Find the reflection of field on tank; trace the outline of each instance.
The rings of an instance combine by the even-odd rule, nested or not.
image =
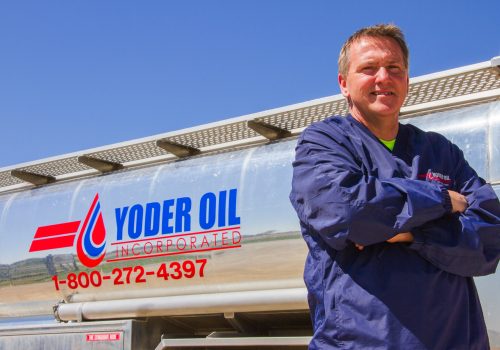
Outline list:
[[[46,258],[24,260],[10,265],[3,265],[0,286],[0,316],[8,315],[4,310],[9,309],[8,316],[12,316],[16,303],[49,302],[53,305],[62,299],[69,301],[87,301],[188,294],[211,293],[240,290],[269,289],[301,284],[303,268],[307,248],[298,232],[270,232],[252,236],[244,236],[240,247],[232,249],[169,256],[101,264],[97,269],[87,269],[80,265],[73,255],[53,255]],[[68,285],[60,284],[60,290],[56,291],[53,276],[54,270],[60,280],[65,280],[70,273],[78,274],[84,272],[99,271],[101,276],[111,276],[106,280],[98,287],[92,287],[70,289]],[[163,275],[158,273],[162,264],[168,266],[173,262],[179,262],[180,267],[187,260],[195,261],[206,259],[203,278],[199,276],[199,271],[191,278],[192,273],[184,275],[178,279],[171,278],[165,279]],[[117,270],[124,272],[123,268],[140,266],[150,274],[141,276],[146,282],[136,283],[137,273],[132,270],[127,284],[125,272],[119,279],[124,284],[114,285],[118,276]],[[49,306],[47,313],[52,312]]]

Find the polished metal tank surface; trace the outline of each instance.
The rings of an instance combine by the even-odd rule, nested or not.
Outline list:
[[[63,321],[164,316],[174,317],[215,314],[229,316],[233,313],[272,312],[276,313],[300,311],[300,318],[307,313],[306,294],[302,279],[303,265],[308,249],[300,236],[298,220],[288,200],[294,154],[295,138],[231,151],[196,156],[178,161],[119,171],[104,175],[60,182],[24,191],[0,194],[0,321],[25,316],[52,315],[54,306],[63,300],[54,314]],[[461,147],[467,160],[500,195],[500,146],[500,101],[487,103],[403,119],[423,129],[440,132]],[[492,344],[498,344],[500,330],[499,277],[495,275],[475,278]]]
[[[70,303],[218,293],[249,292],[303,287],[302,276],[306,247],[300,236],[298,221],[287,199],[291,178],[291,165],[296,139],[233,151],[196,157],[171,163],[118,172],[106,175],[54,184],[28,191],[0,195],[0,317],[52,314],[52,307],[60,300]]]

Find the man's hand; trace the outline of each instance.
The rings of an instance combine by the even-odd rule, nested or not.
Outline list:
[[[364,246],[360,244],[355,243],[355,247],[359,250],[360,250],[360,251],[364,249]]]
[[[386,241],[389,243],[409,243],[413,242],[414,238],[413,234],[409,232],[404,232],[395,235],[390,239]],[[364,249],[364,246],[360,244],[354,243],[356,248],[360,251]]]
[[[387,242],[392,243],[409,243],[413,242],[414,238],[413,234],[409,232],[405,232],[397,234],[387,241]]]
[[[452,212],[454,213],[458,213],[456,212],[462,213],[467,209],[468,205],[468,203],[466,197],[459,193],[454,191],[448,190],[449,195],[450,195],[452,206]]]

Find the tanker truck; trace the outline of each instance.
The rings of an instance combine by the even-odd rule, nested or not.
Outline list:
[[[347,115],[347,105],[342,96],[336,95],[201,126],[2,168],[0,176],[0,349],[105,349],[306,348],[312,332],[302,274],[307,250],[300,234],[299,223],[288,199],[296,138],[309,124],[334,114]],[[409,96],[401,111],[401,121],[444,134],[461,148],[470,164],[500,193],[500,56],[489,61],[410,79]],[[476,278],[492,348],[500,348],[500,275]]]

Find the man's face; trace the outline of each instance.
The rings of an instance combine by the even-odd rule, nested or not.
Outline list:
[[[367,37],[362,37],[351,45],[349,52],[349,64],[347,76],[339,75],[339,82],[342,94],[351,101],[351,113],[357,120],[361,119],[367,122],[379,122],[387,118],[398,118],[399,111],[405,100],[408,90],[408,73],[401,48],[394,39],[383,37]]]

